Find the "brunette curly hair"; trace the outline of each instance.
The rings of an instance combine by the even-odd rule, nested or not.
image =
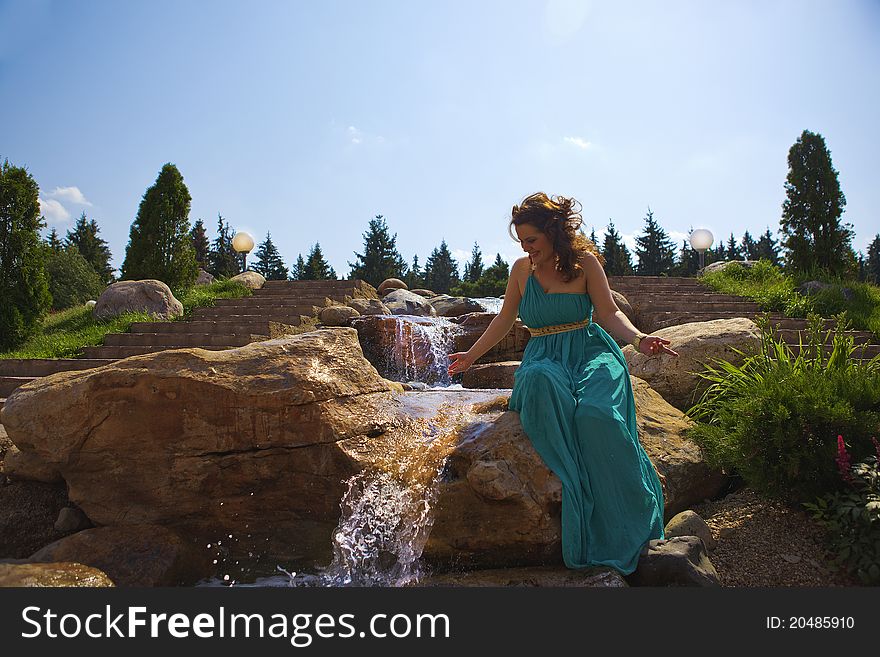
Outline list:
[[[526,224],[530,224],[550,238],[556,257],[556,269],[566,283],[580,275],[583,269],[578,262],[582,255],[587,252],[593,253],[604,267],[605,261],[594,243],[579,231],[583,222],[580,213],[580,203],[574,199],[560,196],[550,197],[541,191],[525,198],[520,205],[513,205],[508,231],[512,238],[518,241],[512,227]]]

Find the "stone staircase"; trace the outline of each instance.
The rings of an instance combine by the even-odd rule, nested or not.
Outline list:
[[[754,318],[761,312],[758,304],[738,296],[717,293],[694,278],[678,277],[608,276],[610,287],[624,296],[632,306],[636,319],[636,326],[647,333],[678,324],[736,317]],[[789,318],[779,313],[769,313],[770,324],[796,355],[799,350],[799,333],[803,331],[803,341],[808,340],[805,331],[808,325],[807,319]],[[853,337],[856,345],[854,356],[869,359],[880,353],[880,341],[869,331],[850,330],[846,332]],[[827,319],[823,322],[825,331],[832,329],[837,323],[833,320]],[[826,351],[831,351],[828,344]]]
[[[92,368],[126,357],[170,349],[194,347],[212,350],[230,349],[270,337],[270,322],[298,326],[302,316],[315,316],[317,309],[326,305],[328,299],[342,303],[347,298],[375,296],[375,289],[359,279],[333,281],[267,281],[263,288],[255,291],[251,297],[216,300],[215,306],[196,309],[188,321],[137,322],[132,325],[129,333],[106,334],[103,346],[85,347],[82,359],[0,359],[0,409],[9,394],[17,387],[36,378],[57,372]]]

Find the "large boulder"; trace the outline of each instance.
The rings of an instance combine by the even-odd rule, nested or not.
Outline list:
[[[759,262],[755,260],[732,260],[728,261],[717,261],[705,266],[696,273],[698,277],[706,274],[724,270],[728,265],[732,264],[739,265],[746,269],[751,269]]]
[[[449,317],[462,315],[474,312],[483,312],[484,308],[481,304],[474,300],[466,297],[454,297],[447,295],[438,295],[429,299],[429,302],[439,316]]]
[[[709,559],[703,542],[698,536],[677,536],[667,539],[652,539],[643,549],[639,559],[637,570],[626,578],[629,583],[636,586],[676,586],[715,587],[721,585],[718,573]]]
[[[60,471],[69,486],[69,498],[97,525],[161,525],[209,544],[234,533],[241,551],[295,555],[317,546],[329,551],[329,537],[337,519],[345,480],[363,467],[346,452],[344,443],[387,430],[395,418],[388,408],[396,386],[381,377],[362,355],[354,329],[339,327],[256,343],[223,352],[197,349],[173,350],[124,359],[96,369],[53,374],[18,387],[6,402],[2,417],[11,438],[22,451],[32,452]]]
[[[432,298],[438,296],[438,294],[432,291],[427,289],[417,288],[410,291],[421,296],[428,298]]]
[[[148,279],[137,281],[122,281],[114,283],[107,287],[98,299],[93,309],[93,316],[99,319],[105,319],[112,318],[127,312],[146,312],[164,319],[172,319],[183,315],[183,307],[180,301],[175,298],[167,285],[159,280]]]
[[[354,308],[344,305],[334,305],[323,308],[319,314],[320,322],[326,326],[347,326],[353,318],[359,316],[359,312]]]
[[[372,299],[354,298],[347,302],[347,306],[356,310],[361,315],[388,315],[392,314],[388,307],[383,304],[379,299]]]
[[[660,329],[651,333],[671,341],[670,348],[678,353],[678,357],[663,354],[648,356],[636,351],[631,344],[622,349],[631,374],[644,380],[668,402],[682,411],[687,411],[711,384],[694,373],[704,371],[704,364],[716,366],[712,359],[723,359],[740,366],[745,358],[733,350],[735,348],[747,354],[759,351],[761,338],[760,330],[754,322],[747,318],[733,318],[688,323]]]
[[[197,278],[195,284],[197,286],[204,286],[209,285],[215,282],[215,278],[213,275],[202,269],[199,268]]]
[[[406,290],[409,288],[404,281],[396,278],[388,278],[381,283],[377,291],[380,296],[383,296],[390,291],[400,289]]]
[[[612,297],[618,307],[631,322],[635,323],[636,320],[635,313],[630,303],[624,295],[612,289],[611,291]]]
[[[472,366],[462,374],[461,385],[465,388],[513,388],[515,372],[520,365],[522,361],[502,361]]]
[[[517,319],[508,334],[497,343],[478,360],[480,364],[493,362],[521,360],[526,345],[530,337],[530,333],[521,320]],[[453,352],[465,352],[476,343],[491,322],[497,316],[495,313],[476,312],[449,318],[451,322],[458,324],[461,330],[454,335]]]
[[[403,289],[395,289],[385,294],[382,301],[394,315],[409,315],[429,317],[435,317],[437,313],[429,302],[423,297]]]
[[[232,277],[230,280],[240,283],[252,290],[260,289],[266,284],[266,279],[260,273],[249,270]]]

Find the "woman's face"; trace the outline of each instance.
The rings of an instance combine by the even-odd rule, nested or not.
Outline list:
[[[555,258],[555,253],[553,250],[552,244],[546,234],[537,229],[534,225],[526,223],[514,227],[523,250],[529,255],[532,262],[536,266],[544,262],[553,262]]]

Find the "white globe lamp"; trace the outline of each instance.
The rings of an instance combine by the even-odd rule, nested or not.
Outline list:
[[[250,235],[244,232],[238,232],[234,237],[232,241],[232,245],[235,251],[242,254],[243,260],[243,271],[246,271],[246,260],[247,254],[254,248],[254,240]]]
[[[702,269],[704,265],[704,252],[713,245],[714,238],[711,232],[708,229],[700,228],[690,232],[689,240],[691,247],[699,253],[700,268]]]

